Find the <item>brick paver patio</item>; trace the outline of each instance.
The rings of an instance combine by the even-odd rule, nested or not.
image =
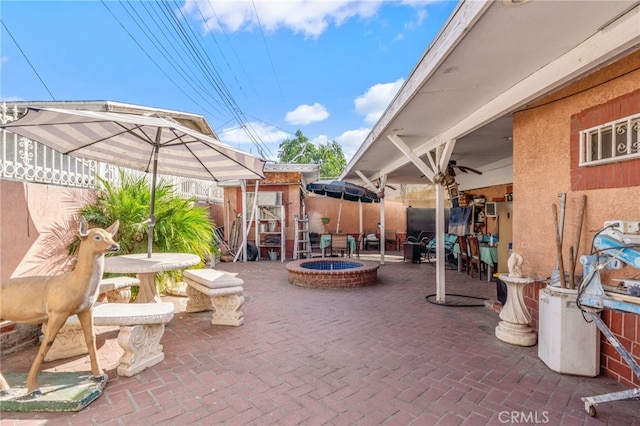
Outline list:
[[[376,286],[347,290],[307,289],[289,285],[284,263],[265,261],[245,263],[221,263],[216,268],[237,273],[246,283],[245,324],[240,327],[211,326],[211,313],[184,313],[185,298],[166,297],[176,304],[176,315],[167,327],[163,340],[166,360],[129,379],[114,374],[120,352],[113,330],[98,335],[99,352],[110,379],[104,394],[80,413],[1,413],[3,425],[19,424],[182,425],[190,424],[259,425],[474,425],[527,424],[580,425],[585,424],[640,425],[640,400],[599,404],[596,419],[587,416],[580,398],[625,389],[608,377],[588,378],[556,374],[537,357],[537,347],[516,347],[497,340],[493,334],[500,317],[486,307],[444,307],[425,302],[425,295],[435,293],[435,269],[432,265],[388,262],[380,268]],[[495,284],[470,278],[466,274],[447,270],[447,292],[495,299]],[[3,358],[3,371],[27,371],[37,351],[35,346]],[[46,370],[89,370],[88,356],[45,364]]]

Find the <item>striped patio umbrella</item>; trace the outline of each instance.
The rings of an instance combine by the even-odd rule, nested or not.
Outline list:
[[[178,123],[169,117],[51,108],[28,108],[26,114],[16,121],[0,125],[1,128],[39,142],[67,155],[103,162],[146,172],[152,174],[151,199],[151,209],[149,217],[149,234],[148,255],[150,258],[155,220],[155,190],[157,174],[186,177],[210,181],[221,181],[243,179],[262,179],[265,161],[224,144],[215,138],[196,131]]]

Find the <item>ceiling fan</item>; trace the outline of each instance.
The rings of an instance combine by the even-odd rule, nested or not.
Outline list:
[[[466,166],[458,165],[455,160],[450,160],[445,173],[439,171],[434,177],[434,183],[443,185],[443,186],[447,187],[455,183],[455,178],[456,174],[455,169],[458,169],[459,172],[466,173],[472,172],[481,176],[482,172]]]
[[[466,173],[471,172],[480,175],[484,174],[482,172],[467,166],[457,165],[457,161],[455,160],[450,160],[448,164],[447,170],[447,174],[454,177],[456,176],[455,170],[453,169],[457,169],[461,172]]]

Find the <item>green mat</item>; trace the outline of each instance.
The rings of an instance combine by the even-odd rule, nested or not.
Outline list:
[[[107,375],[95,380],[91,372],[39,372],[38,381],[42,395],[35,397],[28,397],[26,387],[26,373],[12,373],[8,372],[3,375],[11,387],[10,391],[6,394],[0,395],[0,411],[31,412],[39,411],[46,412],[80,411],[100,396],[107,383]]]

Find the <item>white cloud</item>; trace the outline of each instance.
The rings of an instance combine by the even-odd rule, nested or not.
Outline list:
[[[317,147],[321,145],[322,144],[326,145],[329,141],[329,139],[327,135],[319,135],[309,141]]]
[[[282,1],[264,0],[244,1],[216,1],[186,0],[182,10],[198,20],[204,20],[204,32],[214,31],[218,32],[222,29],[228,32],[243,30],[252,31],[261,26],[265,32],[274,32],[281,28],[286,28],[295,33],[301,33],[307,38],[317,38],[332,24],[337,26],[354,17],[369,18],[375,15],[383,2],[379,0],[362,1],[346,0],[317,1],[309,0],[288,0]]]
[[[335,139],[341,146],[345,155],[347,162],[351,159],[370,132],[372,130],[369,128],[358,128],[360,129],[349,130],[345,131],[339,136]]]
[[[323,121],[329,117],[329,113],[324,106],[318,103],[314,103],[313,105],[302,104],[292,111],[287,112],[285,119],[286,122],[293,125],[306,125],[315,122]]]
[[[404,82],[404,78],[401,78],[392,83],[377,84],[369,88],[364,95],[358,97],[354,100],[356,112],[365,116],[365,123],[374,124],[380,117],[400,88]]]
[[[223,129],[222,131],[217,132],[217,136],[221,141],[238,149],[255,155],[259,155],[259,151],[254,142],[255,138],[259,141],[260,145],[264,145],[263,149],[268,160],[276,160],[279,144],[285,139],[295,137],[287,132],[261,122],[250,122],[245,125],[248,130],[240,127]],[[249,135],[255,135],[254,139]]]
[[[309,141],[316,146],[325,145],[335,140],[341,147],[347,161],[348,162],[368,135],[371,129],[369,128],[358,128],[360,129],[349,130],[344,132],[335,138],[329,138],[326,134],[318,135]]]
[[[14,96],[10,96],[8,97],[4,97],[0,98],[0,101],[7,102],[19,102],[27,100],[25,99],[20,97]]]

